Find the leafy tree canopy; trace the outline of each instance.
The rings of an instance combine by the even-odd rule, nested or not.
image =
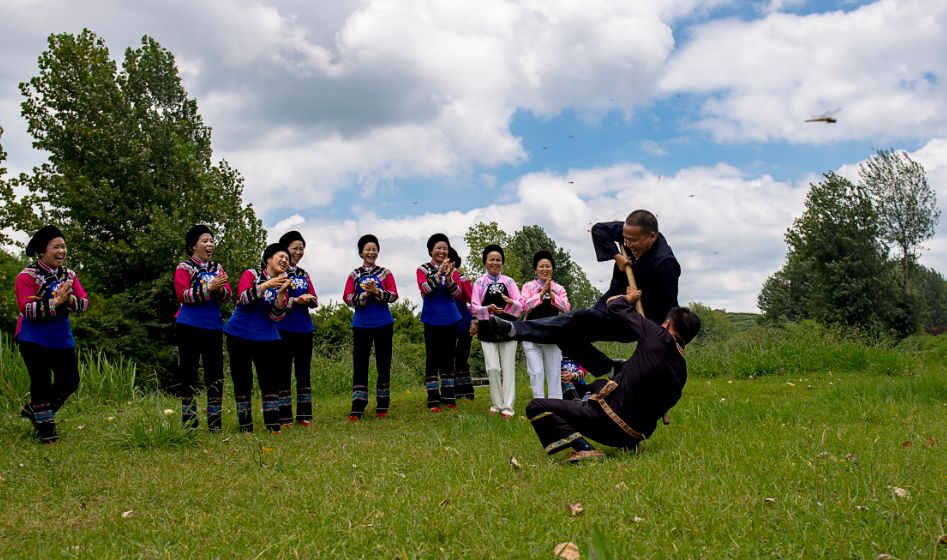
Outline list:
[[[202,121],[195,101],[183,88],[173,54],[146,35],[138,48],[127,48],[120,70],[110,56],[103,40],[87,29],[77,35],[66,33],[50,35],[47,50],[39,56],[37,75],[19,86],[24,99],[21,108],[35,147],[48,153],[48,161],[14,181],[26,194],[15,198],[11,188],[0,188],[3,209],[0,225],[30,233],[46,222],[60,226],[70,246],[70,266],[79,270],[85,285],[96,295],[90,312],[77,322],[77,334],[88,343],[113,346],[160,373],[174,365],[170,325],[177,305],[171,280],[176,262],[184,257],[183,235],[194,223],[205,223],[215,231],[218,244],[215,259],[221,260],[235,279],[243,268],[255,265],[266,234],[252,207],[242,203],[243,178],[224,161],[212,163],[211,130]]]

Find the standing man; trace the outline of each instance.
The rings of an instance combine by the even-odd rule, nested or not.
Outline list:
[[[658,230],[657,218],[648,210],[635,210],[622,222],[606,222],[595,224],[592,229],[593,243],[598,261],[613,260],[616,264],[609,289],[592,308],[578,310],[553,317],[512,323],[495,317],[481,323],[478,337],[485,341],[520,340],[559,345],[563,353],[581,364],[595,376],[612,374],[616,365],[610,358],[592,345],[594,341],[632,342],[636,340],[634,332],[622,321],[608,311],[606,304],[611,297],[625,295],[629,283],[624,267],[631,267],[634,273],[645,315],[655,325],[663,323],[671,309],[677,306],[678,282],[682,270],[665,238]],[[618,250],[617,243],[622,243],[630,254],[627,258]]]
[[[636,313],[634,303],[643,295],[640,291],[628,289],[626,295],[611,296],[607,301],[607,313],[615,325],[619,324],[638,344],[630,359],[622,363],[620,371],[609,381],[599,380],[593,384],[594,390],[588,401],[576,401],[553,399],[533,399],[527,407],[526,413],[547,453],[551,455],[567,448],[572,447],[568,462],[602,458],[602,453],[593,447],[586,438],[614,447],[632,449],[653,433],[658,419],[679,401],[687,378],[684,347],[700,331],[700,321],[696,314],[684,307],[672,308],[660,326]]]

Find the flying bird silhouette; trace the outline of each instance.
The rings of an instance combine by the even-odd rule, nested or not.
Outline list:
[[[827,111],[820,115],[814,116],[806,120],[805,122],[823,122],[829,124],[838,122],[836,118],[835,120],[835,115],[839,113],[841,109],[838,108],[831,111]]]

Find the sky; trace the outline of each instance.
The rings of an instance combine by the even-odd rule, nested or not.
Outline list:
[[[760,285],[785,262],[784,232],[801,213],[809,185],[831,170],[857,180],[859,164],[881,147],[903,150],[923,165],[944,209],[947,192],[947,0],[760,0],[620,0],[495,0],[229,1],[4,0],[0,5],[0,123],[9,174],[28,171],[46,158],[33,148],[20,112],[18,84],[34,76],[49,34],[90,29],[103,38],[116,61],[147,34],[174,53],[184,84],[213,133],[214,160],[225,159],[246,177],[244,196],[263,220],[271,242],[290,229],[300,230],[308,242],[302,266],[310,273],[323,302],[340,299],[346,275],[360,263],[355,242],[365,232],[380,237],[379,263],[393,270],[403,297],[420,301],[413,271],[428,258],[424,242],[433,232],[445,232],[463,257],[469,253],[462,236],[473,223],[495,221],[509,234],[527,225],[539,225],[581,265],[594,285],[604,290],[612,272],[609,263],[596,263],[588,230],[593,222],[619,220],[638,207],[652,210],[682,266],[679,301],[754,313]],[[947,273],[947,218],[924,245],[921,263]],[[806,123],[805,119],[835,110],[837,123]]]

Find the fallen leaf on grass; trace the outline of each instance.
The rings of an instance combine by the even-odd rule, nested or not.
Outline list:
[[[439,502],[440,507],[441,506],[446,506],[450,505],[450,500],[448,499],[444,499]]]
[[[556,557],[565,560],[579,560],[581,556],[579,549],[575,543],[569,542],[558,543],[554,548],[554,553]]]
[[[174,410],[170,409],[164,409],[163,412],[164,415],[170,417],[168,416],[172,416],[174,414]]]
[[[521,464],[518,461],[515,457],[516,456],[511,456],[509,463],[514,470],[521,470],[522,468]]]
[[[584,512],[584,506],[579,502],[574,502],[576,503],[568,502],[567,506],[571,516],[576,517]]]
[[[827,453],[829,452],[823,451],[817,454],[817,458],[821,458],[820,459],[828,457],[831,454]]]
[[[875,560],[897,560],[895,557],[889,554],[885,553],[881,553],[876,556]]]
[[[795,387],[795,383],[791,382],[787,382],[787,385],[791,387]]]
[[[229,437],[222,439],[221,442],[223,443],[227,443],[229,442],[231,438]]]
[[[938,543],[942,545],[947,545],[947,534],[943,534],[945,535],[941,535],[938,539]]]
[[[913,443],[911,440],[905,440],[901,445],[903,448],[907,448],[912,447]]]
[[[108,422],[114,421],[115,417],[113,416],[108,416],[107,419]]]
[[[85,429],[85,426],[80,424],[76,428],[77,430],[81,430]]]
[[[616,490],[626,490],[628,489],[628,485],[623,481],[622,481],[615,485]]]
[[[764,502],[769,505],[775,504],[777,500],[776,499],[771,497],[766,497],[768,498],[764,498]]]
[[[891,489],[895,496],[906,499],[910,499],[910,492],[906,489],[894,486],[888,487]]]
[[[934,436],[930,436],[927,441],[929,446],[932,447],[935,445],[937,440],[936,439]]]
[[[134,515],[134,511],[133,510],[129,510],[122,513],[122,518],[130,518]]]
[[[632,520],[635,523],[640,523],[644,521],[644,519],[640,517],[636,516],[634,516]]]
[[[269,453],[273,451],[273,449],[269,447],[262,447],[261,450],[264,453]]]
[[[853,463],[858,461],[858,457],[856,454],[852,453],[847,453],[845,457],[848,460]]]

